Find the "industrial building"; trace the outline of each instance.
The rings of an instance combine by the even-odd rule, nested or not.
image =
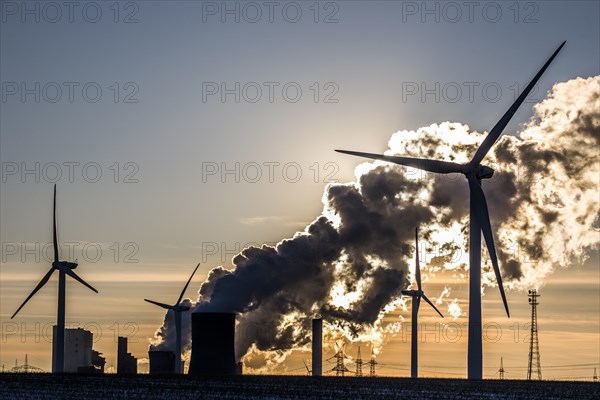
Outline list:
[[[85,372],[83,373],[98,372],[104,372],[105,359],[97,352],[93,350],[93,333],[81,328],[74,329],[65,329],[64,357],[64,372],[70,373]],[[56,370],[55,360],[56,346],[56,324],[53,328],[53,344],[52,371]]]
[[[170,351],[162,351],[152,350],[148,352],[149,354],[149,374],[160,374],[175,373],[175,354]]]
[[[137,374],[137,358],[132,355],[132,354],[127,352],[127,337],[118,337],[118,344],[117,367],[117,374]]]
[[[193,375],[235,375],[241,372],[240,366],[236,363],[234,347],[235,345],[235,313],[201,313],[197,312],[192,314],[192,352],[188,374]]]

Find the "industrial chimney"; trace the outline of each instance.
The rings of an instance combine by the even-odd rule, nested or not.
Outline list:
[[[238,369],[236,364],[234,347],[235,333],[235,313],[203,313],[192,313],[192,351],[188,374],[193,375],[235,375]]]
[[[167,374],[175,372],[175,354],[170,351],[149,351],[149,361],[150,365],[149,372],[151,374]]]
[[[312,322],[312,376],[322,376],[322,319],[318,319],[313,319]]]

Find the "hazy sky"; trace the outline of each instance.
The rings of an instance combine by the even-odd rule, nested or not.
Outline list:
[[[598,1],[475,2],[344,1],[332,2],[207,2],[181,1],[87,2],[74,2],[73,9],[58,3],[1,1],[0,111],[2,177],[0,197],[2,256],[0,275],[1,363],[9,366],[29,352],[31,364],[50,370],[50,345],[36,334],[56,318],[56,282],[54,278],[11,322],[9,318],[50,266],[42,253],[51,238],[52,183],[58,182],[59,240],[71,243],[71,259],[79,258],[77,273],[100,290],[98,295],[70,281],[67,290],[67,322],[100,327],[102,335],[95,347],[108,356],[108,364],[116,364],[116,332],[133,336],[132,353],[146,358],[148,340],[162,322],[163,312],[143,301],[144,297],[173,302],[197,261],[203,264],[187,295],[195,300],[199,284],[214,265],[231,266],[230,259],[247,244],[274,243],[301,230],[322,211],[322,193],[328,180],[351,181],[359,160],[332,152],[336,147],[381,152],[393,132],[454,120],[478,130],[489,130],[549,55],[565,39],[567,44],[504,133],[513,134],[532,114],[531,105],[542,99],[555,82],[600,74],[600,7]],[[540,313],[542,363],[548,365],[592,364],[600,361],[598,253],[592,252],[586,264],[575,263],[549,278],[542,294]],[[526,324],[530,314],[525,293],[508,292],[514,318],[497,320],[505,332],[500,345],[485,344],[485,376],[492,376],[502,355],[510,377],[522,377],[527,363],[527,345],[511,345],[511,323]],[[463,374],[466,358],[465,336],[461,343],[423,344],[421,351],[423,369],[440,358],[452,373]],[[385,345],[381,362],[408,368],[408,346],[399,336]],[[484,316],[502,315],[495,290],[484,298]],[[544,376],[591,376],[593,367],[580,371],[551,370]],[[452,294],[467,311],[467,290],[456,281]],[[435,298],[444,288],[443,276],[436,276],[429,288]],[[302,368],[300,356],[290,357],[284,368]],[[424,304],[423,321],[438,322]],[[390,368],[384,373],[407,376],[408,371]],[[409,313],[398,311],[410,322]]]

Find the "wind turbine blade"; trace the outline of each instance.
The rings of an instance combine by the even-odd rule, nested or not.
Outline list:
[[[416,258],[415,273],[418,289],[420,291],[422,290],[422,286],[420,269],[419,254],[418,233],[418,226],[415,230],[416,253]]]
[[[172,307],[172,306],[162,303],[147,299],[144,299],[145,301],[156,305],[165,309],[171,309]]]
[[[496,253],[491,227],[487,204],[484,193],[480,185],[474,177],[468,177],[472,198],[476,203],[471,205],[471,207],[475,207],[475,214],[480,225],[490,256],[498,285],[504,305],[507,315],[510,318],[509,310],[503,286],[502,279],[499,268]]]
[[[62,265],[58,268],[62,271],[67,275],[76,280],[93,291],[97,293],[98,293],[98,291],[86,282],[75,273],[71,268]]]
[[[188,280],[182,291],[176,304],[179,304],[181,301],[188,286],[193,277],[200,265],[200,263],[198,263],[192,274]]]
[[[422,297],[443,319],[444,317],[441,313],[435,306],[427,297],[424,293],[422,296]]]
[[[11,319],[13,319],[17,314],[34,295],[47,283],[55,269],[56,268],[51,268],[38,284],[21,305],[15,312],[12,316]]]
[[[53,235],[54,257],[54,261],[57,262],[59,261],[59,252],[57,234],[57,228],[56,207],[56,183],[54,186],[54,191],[53,212]]]
[[[488,135],[477,150],[474,156],[470,162],[471,165],[475,166],[479,165],[501,134],[504,129],[537,82],[564,45],[566,42],[565,40],[558,48],[539,71],[507,111],[492,129]]]
[[[376,154],[342,150],[334,150],[337,152],[362,157],[373,159],[381,160],[397,164],[416,168],[430,172],[443,174],[452,173],[459,173],[463,171],[463,165],[455,163],[444,161],[433,160],[414,158],[394,156],[389,156]]]

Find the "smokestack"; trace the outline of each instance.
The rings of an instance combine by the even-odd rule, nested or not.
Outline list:
[[[235,313],[205,313],[196,312],[192,314],[192,351],[188,374],[193,375],[235,375],[238,368],[236,364],[234,347],[235,333]]]
[[[312,322],[312,376],[322,376],[322,319],[313,319]]]
[[[166,374],[175,372],[175,354],[170,351],[149,351],[149,361],[150,365],[149,374]]]

